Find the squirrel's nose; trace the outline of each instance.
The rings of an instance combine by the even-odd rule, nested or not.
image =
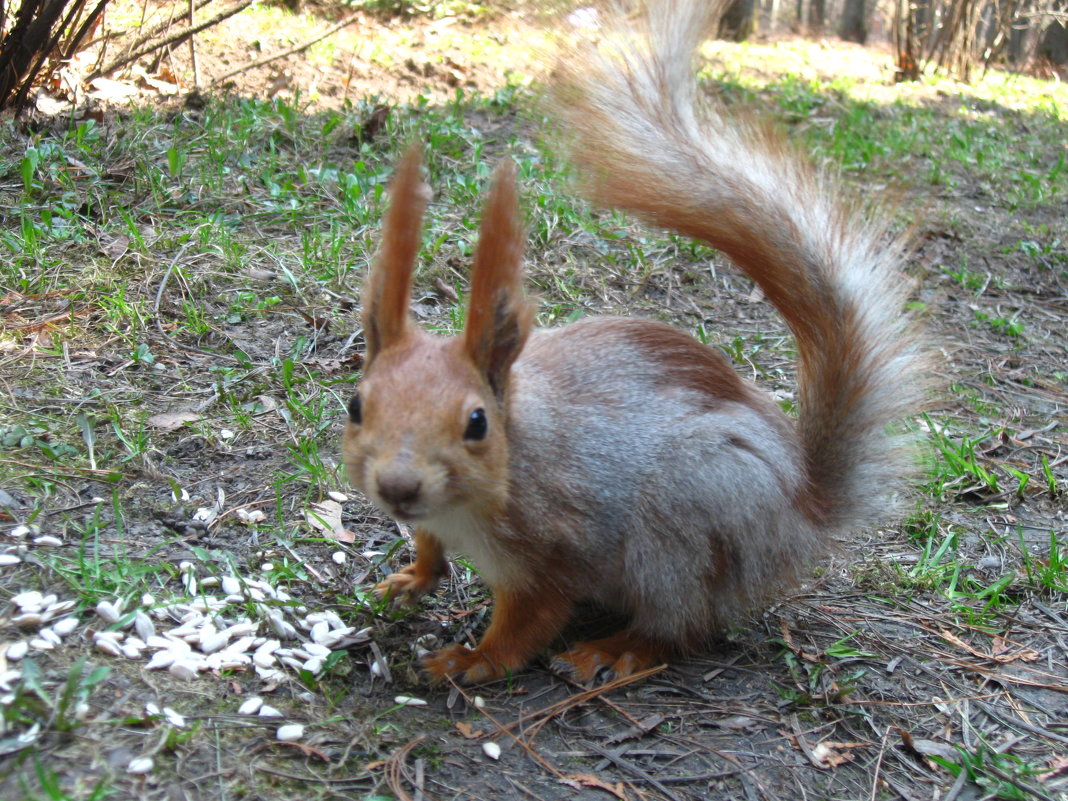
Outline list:
[[[407,472],[395,471],[397,472],[383,471],[378,473],[376,482],[378,496],[388,504],[395,507],[402,507],[417,500],[421,490],[422,482],[418,475]]]

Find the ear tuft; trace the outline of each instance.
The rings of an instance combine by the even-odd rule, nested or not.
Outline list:
[[[498,398],[503,398],[511,365],[522,350],[532,325],[533,311],[525,299],[522,288],[523,278],[522,262],[525,234],[520,216],[514,164],[506,159],[495,171],[492,185],[486,199],[472,274],[469,309],[465,331],[464,347],[468,356],[487,379]]]
[[[413,274],[421,240],[423,214],[430,197],[430,190],[420,176],[421,150],[416,143],[408,148],[397,167],[389,189],[389,206],[384,218],[381,244],[364,288],[363,299],[364,334],[366,343],[365,366],[369,365],[380,351],[404,337],[408,329],[408,306]]]

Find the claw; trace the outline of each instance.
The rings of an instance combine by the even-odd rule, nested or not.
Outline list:
[[[375,586],[374,592],[380,599],[391,601],[395,605],[405,605],[414,603],[421,597],[435,588],[438,582],[437,576],[426,574],[419,566],[417,562],[407,566],[400,571],[389,575]]]
[[[504,677],[506,673],[505,668],[489,659],[479,648],[472,650],[458,644],[440,650],[425,658],[423,664],[425,672],[432,684],[439,684],[449,677],[455,678],[464,684],[473,684],[482,683]]]

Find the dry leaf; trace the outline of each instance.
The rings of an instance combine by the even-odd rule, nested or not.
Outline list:
[[[579,786],[585,786],[603,790],[611,794],[622,801],[627,801],[627,797],[624,789],[624,785],[620,782],[613,785],[591,774],[571,774],[564,777],[564,782],[575,789]]]
[[[455,725],[456,728],[463,737],[467,739],[477,739],[483,736],[484,732],[480,729],[475,729],[472,724],[462,721],[457,721]]]
[[[1068,775],[1068,757],[1054,757],[1049,760],[1048,764],[1051,769],[1049,772],[1041,774],[1037,777],[1039,781],[1043,782],[1061,775]]]
[[[973,656],[993,661],[1002,664],[1006,664],[1017,661],[1031,662],[1039,660],[1039,654],[1031,649],[1022,648],[1012,653],[1004,653],[1006,646],[1004,640],[998,636],[994,640],[991,653],[985,653],[971,646],[956,635],[944,629],[940,629],[939,634],[947,641],[957,646]]]
[[[305,513],[305,518],[312,527],[322,532],[325,537],[341,542],[350,543],[355,541],[355,534],[345,529],[341,521],[342,507],[340,503],[332,500],[326,500],[320,503],[312,505]]]
[[[926,739],[914,739],[910,738],[905,741],[906,747],[910,750],[919,755],[926,756],[937,756],[955,763],[959,761],[960,755],[958,751],[949,744]]]
[[[735,730],[741,730],[753,728],[759,725],[758,721],[752,717],[744,715],[735,715],[719,720],[714,721],[716,726],[724,729]]]
[[[636,725],[632,726],[621,732],[614,735],[607,740],[607,744],[616,744],[629,739],[641,737],[648,733],[660,725],[665,719],[665,715],[656,713],[638,721]]]
[[[166,431],[171,431],[180,428],[182,425],[200,420],[201,416],[196,413],[188,411],[180,412],[165,412],[151,416],[146,421],[147,425]]]
[[[842,743],[827,740],[816,744],[812,749],[812,759],[818,767],[826,769],[837,767],[854,759],[854,755],[845,749],[866,745],[859,743]]]

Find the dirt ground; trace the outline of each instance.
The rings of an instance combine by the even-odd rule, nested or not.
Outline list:
[[[492,605],[486,592],[461,563],[443,589],[406,615],[354,607],[353,589],[373,582],[399,535],[397,526],[350,491],[343,526],[358,535],[352,552],[372,555],[337,564],[330,545],[310,537],[289,551],[258,540],[235,518],[237,508],[298,517],[306,497],[277,484],[291,469],[284,429],[267,414],[225,444],[180,429],[157,438],[158,449],[126,468],[119,484],[129,512],[118,528],[108,506],[111,488],[94,474],[69,475],[40,523],[42,532],[61,519],[88,530],[104,515],[103,538],[120,545],[130,563],[224,562],[225,553],[251,574],[267,561],[298,563],[306,576],[299,601],[310,609],[332,609],[371,632],[323,683],[266,682],[235,674],[191,683],[118,661],[92,702],[92,722],[34,743],[34,758],[59,774],[65,796],[44,790],[26,751],[0,739],[0,794],[5,798],[90,798],[99,781],[117,798],[560,799],[795,799],[1068,799],[1068,600],[1064,591],[1021,592],[1004,608],[997,637],[969,621],[948,595],[920,582],[902,589],[911,568],[929,558],[896,520],[844,542],[794,595],[728,632],[711,652],[608,687],[582,688],[551,672],[543,661],[517,677],[487,687],[427,689],[419,675],[415,646],[478,639]],[[916,299],[927,306],[929,337],[942,357],[939,383],[952,387],[934,408],[954,411],[963,396],[981,399],[988,413],[960,405],[960,414],[1006,432],[979,445],[983,455],[1037,474],[1042,453],[1064,483],[1068,292],[1065,261],[1039,271],[1012,249],[1024,233],[1044,227],[1055,253],[1068,235],[1063,213],[1045,206],[1026,213],[996,204],[986,188],[962,177],[938,196],[906,185],[902,202],[932,205],[915,236]],[[360,12],[345,32],[310,50],[212,83],[252,59],[312,37],[316,30],[256,29],[242,16],[196,40],[200,93],[220,90],[247,97],[296,96],[330,108],[369,94],[406,101],[420,93],[443,103],[462,90],[489,94],[535,67],[510,61],[508,43],[515,37],[541,37],[541,23],[517,12],[485,19],[403,19]],[[959,528],[955,557],[977,583],[1024,573],[1015,537],[1039,554],[1053,531],[1068,539],[1064,497],[1036,491],[1019,496],[963,486],[922,504]],[[596,311],[661,316],[683,325],[709,317],[720,330],[741,335],[783,330],[773,314],[735,276],[696,272],[685,265],[656,271],[640,291],[622,279],[605,281]],[[65,398],[91,398],[104,381],[130,390],[126,400],[160,410],[209,408],[218,390],[208,371],[216,357],[187,348],[174,351],[161,333],[152,344],[174,366],[125,385],[128,357],[105,346],[84,353],[74,346],[63,378]],[[220,328],[205,345],[228,343],[263,364],[297,336],[316,337],[317,368],[327,377],[351,373],[357,363],[352,311],[339,324],[295,326],[292,317],[266,316]],[[806,68],[814,75],[892,71],[884,51],[834,44]],[[278,743],[271,722],[236,714],[237,706],[251,693],[264,694],[288,719],[309,724],[313,734],[295,743]],[[188,49],[180,48],[168,63],[183,92],[171,98],[154,86],[124,78],[142,101],[195,109]],[[25,361],[3,352],[7,403],[41,407],[64,402],[42,396]],[[979,302],[939,267],[967,251],[976,270],[998,278]],[[976,305],[999,318],[1018,314],[1029,321],[1027,345],[974,325]],[[144,720],[144,704],[166,700],[196,725],[177,734]],[[33,503],[23,486],[14,481],[0,485],[6,532]],[[529,133],[531,122],[508,116],[484,120],[488,139]],[[340,416],[310,433],[336,461]],[[786,359],[760,365],[777,389],[788,391],[792,369]],[[141,777],[125,772],[130,760],[149,750],[165,768]],[[485,43],[477,58],[449,37],[461,29]],[[327,301],[350,311],[358,307],[357,287],[352,288]],[[46,669],[53,678],[69,671],[74,658],[55,657]],[[442,298],[426,298],[429,319],[443,312]],[[197,510],[214,505],[221,516],[198,521]],[[267,259],[252,258],[250,268],[274,274]],[[417,696],[426,706],[399,706],[397,696]],[[717,57],[761,61],[726,49]],[[958,99],[932,95],[929,103],[953,105]],[[189,493],[176,501],[171,476]],[[552,273],[532,263],[534,282]],[[389,556],[394,567],[406,560],[403,549]]]

